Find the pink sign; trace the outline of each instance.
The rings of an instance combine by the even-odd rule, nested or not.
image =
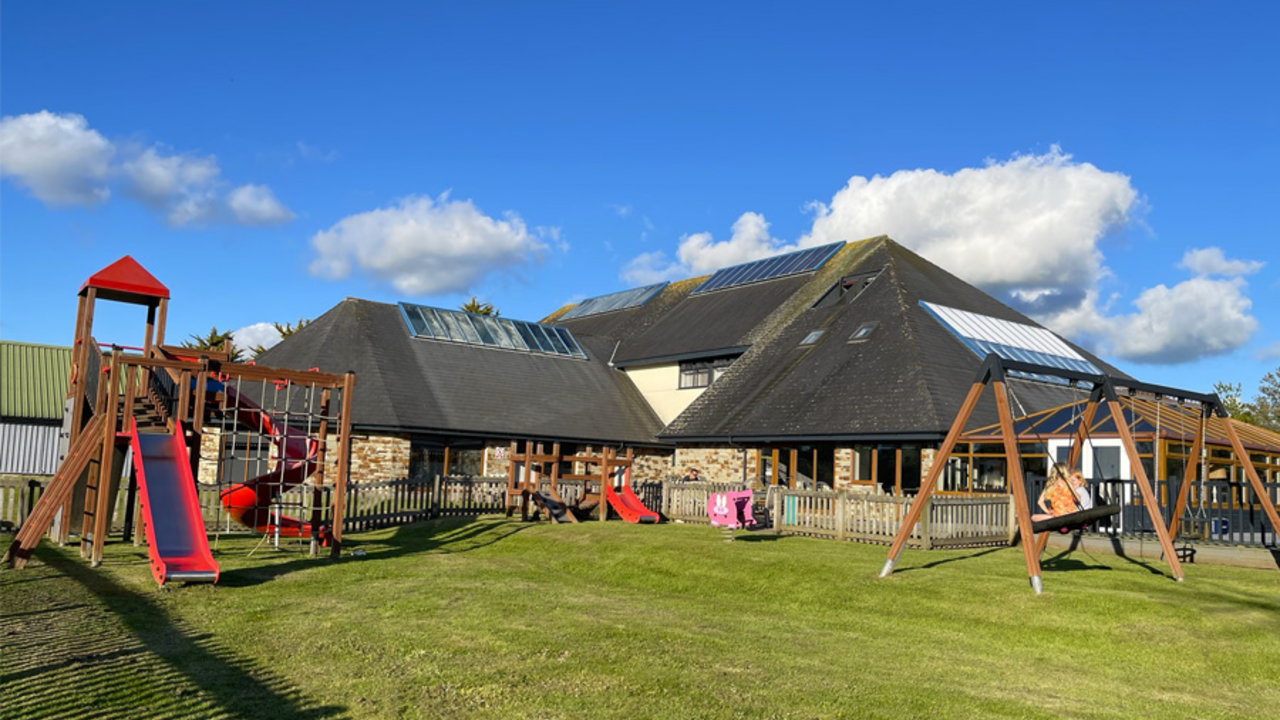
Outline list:
[[[753,492],[749,490],[708,494],[707,511],[712,526],[718,527],[743,528],[754,526],[755,522],[751,510]]]

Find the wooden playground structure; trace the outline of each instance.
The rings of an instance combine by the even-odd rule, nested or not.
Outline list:
[[[1179,417],[1183,423],[1199,421],[1189,459],[1203,456],[1208,423],[1215,414],[1222,421],[1213,424],[1228,444],[1236,462],[1243,467],[1245,476],[1274,531],[1280,532],[1280,517],[1234,425],[1227,416],[1217,396],[1053,367],[1005,359],[988,354],[958,413],[891,546],[880,576],[891,576],[899,556],[934,491],[950,457],[987,385],[992,388],[999,421],[999,434],[1004,450],[1007,483],[1013,496],[1017,523],[1031,588],[1038,594],[1043,591],[1040,562],[1050,531],[1034,529],[1045,526],[1032,521],[1019,444],[1039,439],[1039,433],[1026,428],[1015,430],[1005,372],[1013,372],[1037,378],[1057,378],[1073,385],[1085,383],[1092,389],[1080,415],[1074,418],[1068,466],[1077,468],[1083,448],[1100,409],[1109,414],[1135,478],[1144,506],[1174,580],[1183,581],[1184,572],[1172,542],[1198,470],[1203,471],[1203,464],[1187,462],[1173,515],[1167,524],[1131,432],[1132,417],[1126,418],[1118,390],[1123,387],[1130,396],[1143,392],[1159,404],[1165,397],[1175,402],[1171,421]],[[1065,515],[1049,525],[1069,525],[1076,520]]]
[[[656,512],[653,520],[638,519],[648,511],[635,499],[626,479],[634,463],[634,452],[630,447],[621,456],[615,448],[604,446],[598,453],[586,452],[562,454],[560,443],[553,443],[549,453],[543,443],[511,441],[508,453],[509,460],[505,509],[508,518],[519,508],[522,520],[529,520],[535,510],[543,514],[554,523],[578,523],[577,513],[597,512],[599,521],[608,521],[611,506],[627,522],[656,522]],[[564,481],[581,483],[581,491],[570,497],[566,497]],[[566,463],[572,472],[562,472]]]
[[[257,531],[309,540],[311,553],[328,544],[334,556],[340,554],[350,446],[351,406],[356,375],[292,370],[231,362],[228,353],[165,345],[165,327],[169,290],[128,255],[87,279],[80,290],[64,424],[65,454],[55,475],[4,555],[11,567],[22,568],[45,533],[65,544],[74,531],[79,535],[81,555],[96,567],[101,561],[117,492],[126,491],[124,538],[147,542],[156,581],[216,581],[218,570],[209,553],[204,520],[195,498],[194,478],[206,469],[226,485],[220,499],[228,516]],[[145,306],[145,336],[141,347],[112,346],[104,353],[93,335],[94,308],[99,299]],[[306,522],[281,513],[284,492],[310,489]]]

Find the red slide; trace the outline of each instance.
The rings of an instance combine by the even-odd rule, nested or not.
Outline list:
[[[630,476],[630,469],[628,468],[625,473],[621,487],[617,492],[606,483],[605,494],[609,504],[627,523],[659,523],[659,515],[646,507],[631,488],[629,480]]]
[[[310,537],[312,529],[309,524],[287,516],[272,517],[271,506],[277,494],[306,480],[316,470],[318,442],[305,431],[277,425],[261,407],[228,386],[224,387],[228,403],[235,408],[237,421],[246,426],[269,437],[275,448],[277,456],[276,465],[271,471],[242,483],[235,484],[221,493],[221,501],[231,518],[261,533],[274,533],[278,529],[281,537]],[[325,544],[329,539],[328,528],[321,528],[320,535]]]
[[[161,586],[167,581],[202,582],[217,582],[220,569],[211,554],[180,424],[172,434],[139,434],[134,421],[130,436],[136,478],[141,492],[141,505],[153,576]]]

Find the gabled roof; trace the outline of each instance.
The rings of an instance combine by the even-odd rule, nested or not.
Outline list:
[[[411,337],[398,306],[349,298],[260,356],[262,364],[300,369],[318,366],[324,372],[356,371],[359,380],[353,403],[353,423],[362,428],[407,432],[574,441],[655,444],[661,424],[627,377],[606,364],[614,343],[603,337],[578,337],[589,359],[543,355]]]
[[[90,276],[82,286],[80,293],[84,294],[88,288],[98,289],[98,296],[105,299],[142,304],[149,304],[157,299],[171,297],[168,288],[152,275],[128,254]]]
[[[662,438],[679,441],[868,439],[935,440],[947,431],[982,361],[920,305],[921,299],[1009,321],[1035,325],[1033,321],[889,239],[877,238],[849,244],[823,269],[798,288],[750,336],[750,347],[728,370],[661,433]],[[859,292],[850,292],[833,305],[813,306],[842,277],[877,272],[877,278]],[[1042,397],[1028,398],[1037,409],[1061,395],[1059,389],[1045,388]],[[867,339],[850,342],[853,333],[866,322],[879,323]],[[1077,347],[1084,357],[1112,374],[1124,375]],[[816,329],[825,331],[816,342],[802,347],[800,342]],[[980,406],[975,420],[994,416],[993,408]]]
[[[0,417],[28,420],[59,421],[62,417],[67,390],[72,348],[66,347],[6,341],[0,341]]]

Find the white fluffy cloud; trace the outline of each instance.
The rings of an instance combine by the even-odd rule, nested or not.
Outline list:
[[[1252,274],[1258,272],[1266,264],[1259,261],[1227,259],[1221,249],[1217,247],[1209,247],[1189,250],[1182,259],[1180,266],[1187,269],[1200,276],[1214,275],[1232,277]]]
[[[679,244],[676,261],[669,260],[664,252],[658,251],[642,254],[632,259],[622,270],[623,279],[638,286],[712,272],[720,268],[742,263],[797,249],[796,245],[788,245],[770,236],[768,223],[762,214],[747,211],[733,223],[730,239],[717,243],[711,233],[703,232],[683,236]]]
[[[83,116],[76,114],[58,114],[42,111],[37,113],[0,118],[0,177],[7,176],[47,205],[91,205],[105,201],[111,196],[107,183],[114,146],[91,127]]]
[[[177,226],[207,221],[213,218],[217,210],[217,195],[221,172],[216,158],[212,156],[201,157],[193,155],[164,154],[152,146],[122,163],[121,171],[128,183],[128,190],[131,195],[150,207],[165,213],[169,223]]]
[[[1174,364],[1222,354],[1243,346],[1258,328],[1258,321],[1249,314],[1252,303],[1244,294],[1245,282],[1238,278],[1218,280],[1204,277],[1196,277],[1171,287],[1161,284],[1143,291],[1134,302],[1137,312],[1111,318],[1107,324],[1102,349],[1119,357],[1140,362]]]
[[[810,203],[815,216],[810,232],[791,244],[770,236],[764,216],[748,212],[739,217],[729,239],[716,243],[708,232],[682,236],[674,261],[657,251],[635,257],[623,268],[623,279],[638,285],[692,275],[804,247],[886,234],[958,276],[1021,309],[1062,334],[1120,358],[1146,362],[1175,363],[1228,352],[1242,346],[1257,328],[1241,275],[1257,272],[1262,263],[1226,259],[1219,248],[1191,250],[1180,263],[1197,277],[1177,284],[1146,289],[1134,303],[1136,313],[1112,315],[1099,305],[1099,281],[1109,275],[1100,243],[1132,222],[1140,207],[1139,195],[1127,176],[1075,160],[1056,146],[1043,155],[1025,155],[951,173],[928,169],[898,171],[886,177],[853,177],[827,202]]]
[[[269,348],[280,342],[281,338],[273,323],[267,322],[258,322],[236,330],[232,334],[232,342],[237,348],[246,351],[260,345],[264,348]]]
[[[948,174],[932,170],[903,170],[886,177],[853,177],[827,204],[818,204],[812,231],[801,243],[811,245],[887,234],[944,268],[1004,299],[1010,299],[1034,311],[1049,312],[1078,304],[1103,271],[1103,256],[1097,244],[1110,233],[1128,223],[1139,197],[1127,176],[1075,161],[1055,146],[1047,154],[1016,156],[1010,160]]]
[[[555,230],[531,231],[516,213],[507,213],[500,219],[482,214],[470,200],[451,200],[447,192],[434,199],[426,196],[404,198],[399,204],[346,217],[327,230],[315,234],[310,241],[317,254],[310,267],[311,273],[335,280],[359,271],[390,284],[406,295],[426,295],[466,291],[491,272],[532,262],[548,249],[542,237],[556,238]]]
[[[83,115],[42,112],[0,118],[0,176],[8,176],[48,206],[89,205],[106,201],[111,196],[110,183],[120,181],[126,194],[165,216],[171,226],[217,221],[249,225],[279,224],[295,217],[266,186],[247,184],[227,192],[217,157],[162,151],[159,146],[140,148],[128,143],[114,144],[89,126]]]
[[[234,189],[228,194],[227,201],[228,208],[239,223],[246,225],[261,226],[283,224],[295,218],[294,213],[280,203],[268,186],[249,184]]]

